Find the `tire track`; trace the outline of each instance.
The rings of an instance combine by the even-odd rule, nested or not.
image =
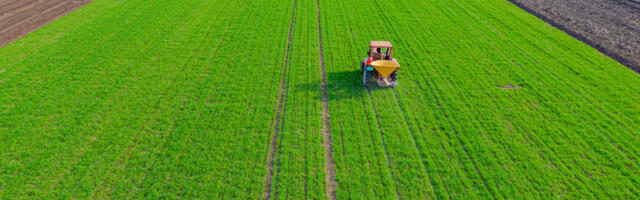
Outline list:
[[[373,113],[375,116],[378,129],[381,136],[382,144],[383,147],[385,152],[387,162],[390,173],[391,174],[394,181],[394,186],[396,193],[396,195],[397,199],[401,199],[401,197],[397,182],[398,183],[399,182],[398,178],[394,172],[393,171],[392,161],[390,157],[384,137],[384,132],[382,128],[377,110],[375,106],[374,100],[370,88],[367,88],[367,93],[370,100],[373,111]]]
[[[277,197],[277,187],[274,187],[273,193],[271,189],[274,181],[273,179],[274,173],[275,161],[278,154],[280,144],[276,143],[279,136],[280,128],[280,122],[284,121],[285,117],[283,113],[282,115],[283,106],[288,96],[288,90],[286,78],[287,70],[289,66],[290,48],[295,26],[295,18],[297,6],[297,0],[294,0],[293,9],[290,22],[287,43],[283,53],[282,74],[282,78],[280,94],[275,119],[275,123],[273,127],[273,133],[270,144],[271,148],[269,155],[269,162],[268,169],[265,182],[265,187],[264,200],[271,199],[272,192],[275,200]],[[278,165],[280,164],[278,161]]]
[[[427,161],[422,158],[427,156],[422,156],[424,149],[418,142],[418,136],[417,138],[412,130],[411,134],[413,141],[414,147],[417,151],[417,156],[425,169],[425,173],[428,179],[428,181],[432,188],[435,194],[436,187],[433,182],[433,177],[429,173],[427,166],[429,166]],[[407,113],[407,111],[403,105],[397,90],[395,88],[391,88],[393,93],[394,98],[397,104],[398,105],[403,116],[407,127],[411,127],[410,122],[411,122],[410,118]],[[414,117],[414,121],[416,122],[415,126],[418,130],[421,135],[425,135],[422,129],[419,125],[418,120]],[[447,186],[444,180],[442,183],[447,194],[449,195],[449,199],[451,199],[451,195]],[[442,175],[438,172],[441,180],[443,180]],[[437,164],[433,164],[437,167],[438,168]]]
[[[336,200],[336,188],[338,183],[335,178],[335,163],[333,157],[332,140],[331,136],[330,117],[330,113],[328,101],[328,96],[326,76],[325,63],[322,43],[322,31],[321,24],[320,7],[319,0],[316,0],[316,5],[318,28],[319,49],[321,69],[321,75],[322,82],[321,86],[323,91],[324,115],[323,114],[324,122],[324,138],[323,145],[325,148],[325,154],[326,160],[325,169],[327,185],[327,195],[330,200]]]
[[[410,134],[413,145],[416,150],[416,155],[419,159],[420,163],[424,168],[424,172],[427,178],[427,182],[432,188],[431,195],[436,195],[436,187],[434,184],[434,178],[430,174],[428,170],[427,166],[429,166],[428,162],[423,155],[423,147],[417,142],[418,138],[415,134],[415,129],[410,131]],[[411,121],[407,111],[403,105],[400,97],[396,88],[389,88],[392,90],[393,98],[400,109],[400,110],[405,122],[405,125],[411,129],[410,125]],[[449,199],[451,199],[451,194],[446,183],[443,178],[441,173],[438,170],[437,173],[441,180]],[[417,120],[418,119],[414,119],[417,128],[419,133],[423,135],[424,133]],[[383,13],[382,15],[385,21],[389,22],[393,21],[388,15]],[[384,10],[385,6],[378,1],[376,1],[376,5],[380,10]],[[397,32],[393,32],[398,38],[403,38]],[[435,167],[438,168],[437,164],[434,163]],[[429,194],[429,191],[425,191],[427,192],[425,195]],[[394,25],[388,24],[390,26]],[[367,91],[370,93],[370,90]],[[425,200],[427,197],[425,196]],[[372,101],[373,104],[373,98]]]

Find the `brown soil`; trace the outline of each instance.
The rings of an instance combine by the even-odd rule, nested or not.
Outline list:
[[[279,134],[280,130],[280,122],[284,121],[285,117],[282,111],[288,97],[287,78],[286,76],[289,65],[290,53],[290,49],[292,40],[292,36],[295,30],[295,20],[297,4],[297,0],[293,3],[293,10],[291,17],[288,36],[286,47],[283,52],[282,67],[282,78],[280,94],[275,118],[275,122],[273,134],[271,140],[271,149],[269,153],[269,160],[268,169],[266,177],[264,200],[272,199],[271,197],[273,194],[273,199],[277,199],[277,189],[278,185],[273,183],[275,182],[274,177],[278,175],[276,170],[280,165],[279,160],[276,165],[276,158],[278,155],[282,140],[278,143]],[[272,192],[272,184],[274,186]]]
[[[0,3],[0,48],[35,30],[91,2],[91,0],[8,0]]]
[[[320,56],[321,72],[321,77],[322,81],[321,86],[323,93],[324,113],[324,138],[323,145],[325,148],[325,160],[326,158],[325,168],[327,187],[327,195],[330,200],[336,200],[336,194],[337,182],[335,178],[335,163],[333,157],[332,138],[331,134],[330,117],[330,112],[328,102],[328,96],[326,76],[325,63],[322,43],[322,32],[319,0],[316,0],[316,7],[318,27],[319,52]]]
[[[640,0],[581,0],[567,1],[545,0],[509,0],[509,1],[578,39],[588,44],[633,70],[640,73]]]

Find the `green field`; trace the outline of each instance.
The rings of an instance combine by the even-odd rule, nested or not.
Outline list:
[[[294,199],[522,199],[640,199],[640,75],[505,0],[397,1],[369,0],[297,0],[275,1],[258,0],[212,1],[98,0],[0,49],[0,199],[125,199],[259,199],[263,198]],[[394,88],[364,88],[359,67],[370,40],[390,40],[394,46],[394,56],[400,62],[399,85]],[[329,183],[335,173],[335,194]],[[326,81],[326,99],[324,95],[323,73]]]

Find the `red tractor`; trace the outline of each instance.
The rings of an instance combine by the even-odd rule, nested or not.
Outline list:
[[[368,57],[365,57],[361,63],[361,71],[363,74],[363,84],[367,86],[371,85],[371,79],[375,79],[378,85],[383,87],[387,87],[389,86],[393,87],[397,85],[397,79],[398,71],[400,66],[396,59],[392,58],[392,51],[393,47],[389,41],[371,41],[369,46]]]

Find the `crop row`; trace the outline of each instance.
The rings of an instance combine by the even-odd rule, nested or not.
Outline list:
[[[0,50],[0,148],[0,195],[39,198],[163,198],[248,199],[268,197],[283,199],[330,199],[324,142],[325,117],[321,62],[325,62],[332,143],[338,199],[500,198],[505,199],[538,198],[634,198],[638,196],[639,151],[637,131],[640,127],[639,75],[506,1],[487,0],[414,2],[371,0],[321,1],[291,0],[284,2],[262,1],[97,1]],[[363,87],[358,62],[365,56],[369,40],[389,40],[395,45],[394,56],[400,61],[399,86],[385,89]]]
[[[91,197],[96,198],[147,197],[256,198],[262,195],[269,136],[272,131],[270,124],[279,87],[281,57],[285,42],[290,5],[273,2],[237,2],[217,3],[212,1],[150,2],[142,0],[110,3],[99,1],[1,50],[3,55],[19,55],[1,65],[5,70],[2,93],[3,117],[3,148],[12,150],[2,152],[2,194],[48,198]],[[50,38],[50,33],[60,31],[59,38]],[[43,39],[53,40],[50,44],[34,42]],[[36,53],[21,46],[32,46]],[[34,43],[42,45],[35,49]]]

